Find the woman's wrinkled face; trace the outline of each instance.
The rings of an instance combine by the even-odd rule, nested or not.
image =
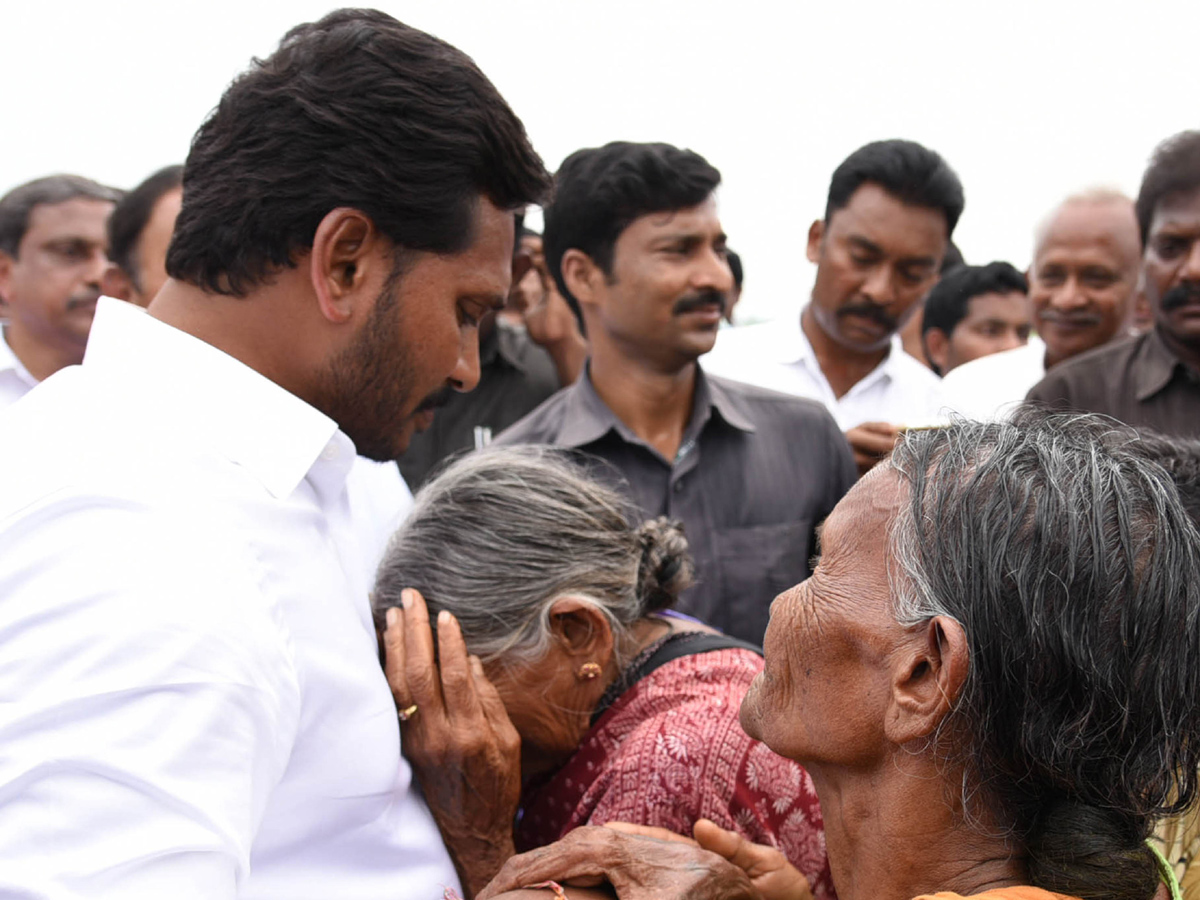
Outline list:
[[[820,533],[819,562],[811,577],[775,599],[764,642],[765,668],[752,685],[741,707],[741,722],[749,735],[765,742],[774,752],[805,764],[867,765],[885,751],[883,720],[890,692],[889,657],[906,631],[891,616],[887,561],[887,527],[905,494],[893,469],[881,465],[862,479],[833,510]]]
[[[555,644],[545,657],[530,665],[485,664],[485,674],[497,689],[511,721],[521,737],[522,774],[524,778],[559,767],[576,751],[587,729],[596,700],[589,682],[580,682],[572,659]]]

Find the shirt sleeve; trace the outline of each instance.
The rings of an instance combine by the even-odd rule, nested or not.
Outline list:
[[[176,900],[233,898],[248,871],[251,845],[271,790],[283,774],[297,725],[300,696],[286,635],[263,595],[252,550],[200,515],[166,520],[137,507],[77,499],[44,503],[0,524],[0,811],[0,895],[35,899],[164,897]]]

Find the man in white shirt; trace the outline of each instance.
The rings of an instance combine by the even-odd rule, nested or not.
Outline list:
[[[107,220],[121,192],[76,175],[52,175],[18,186],[0,198],[0,322],[4,323],[0,343],[0,408],[12,402],[38,382],[63,367],[81,362],[103,275],[107,266]]]
[[[1008,415],[1045,375],[1049,367],[1128,334],[1141,264],[1141,244],[1133,201],[1119,193],[1103,188],[1068,197],[1054,210],[1037,231],[1033,261],[1027,274],[1036,336],[1025,346],[968,362],[948,373],[943,381],[947,409],[975,419],[986,420]]]
[[[452,47],[375,11],[343,10],[289,32],[276,52],[236,80],[196,136],[186,166],[184,200],[167,260],[169,279],[147,312],[113,299],[101,302],[83,366],[66,368],[0,414],[0,469],[20,476],[0,478],[0,798],[0,896],[67,898],[441,898],[444,886],[478,891],[512,849],[493,835],[510,832],[513,809],[489,800],[506,737],[475,709],[455,706],[465,688],[445,675],[439,693],[459,726],[448,733],[441,709],[421,708],[409,765],[401,758],[395,705],[381,668],[367,594],[374,553],[358,530],[363,498],[346,485],[356,453],[390,461],[403,449],[422,401],[448,386],[469,390],[478,378],[477,319],[504,302],[511,275],[514,209],[542,198],[549,180],[514,114],[470,60]],[[456,798],[430,810],[413,789],[412,777]],[[445,765],[434,772],[421,764],[434,737]],[[443,670],[469,671],[464,653],[442,655]],[[454,840],[444,846],[434,819]]]
[[[911,141],[892,140],[870,143],[851,154],[833,173],[824,217],[809,228],[807,256],[818,267],[810,302],[796,321],[723,331],[713,352],[703,359],[706,371],[823,402],[845,432],[863,472],[889,451],[901,427],[927,424],[937,419],[942,404],[938,378],[920,363],[903,352],[899,332],[938,277],[939,268],[964,204],[962,188],[956,175],[939,155]]]

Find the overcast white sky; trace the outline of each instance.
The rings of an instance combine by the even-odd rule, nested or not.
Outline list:
[[[722,171],[721,211],[730,244],[743,255],[748,276],[743,311],[753,317],[793,312],[807,293],[813,276],[802,252],[808,224],[821,214],[830,173],[843,156],[870,139],[913,138],[943,153],[964,181],[968,206],[954,238],[972,263],[1003,259],[1025,266],[1035,223],[1065,193],[1099,183],[1135,192],[1146,159],[1158,140],[1183,129],[1200,127],[1197,69],[1200,3],[1195,0],[989,3],[874,0],[811,3],[534,0],[387,0],[377,5],[469,52],[512,104],[551,169],[572,150],[616,139],[667,141],[699,151]],[[0,134],[0,192],[42,174],[69,170],[128,188],[161,165],[184,160],[191,134],[252,55],[267,55],[289,26],[318,17],[335,5],[311,0],[64,0],[55,3],[7,2],[0,14],[0,84],[5,85],[6,116]]]

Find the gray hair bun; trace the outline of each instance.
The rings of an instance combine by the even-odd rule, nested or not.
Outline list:
[[[660,517],[643,523],[637,530],[641,554],[637,579],[637,589],[643,615],[669,608],[676,602],[680,594],[694,582],[694,567],[682,524],[666,517]]]

